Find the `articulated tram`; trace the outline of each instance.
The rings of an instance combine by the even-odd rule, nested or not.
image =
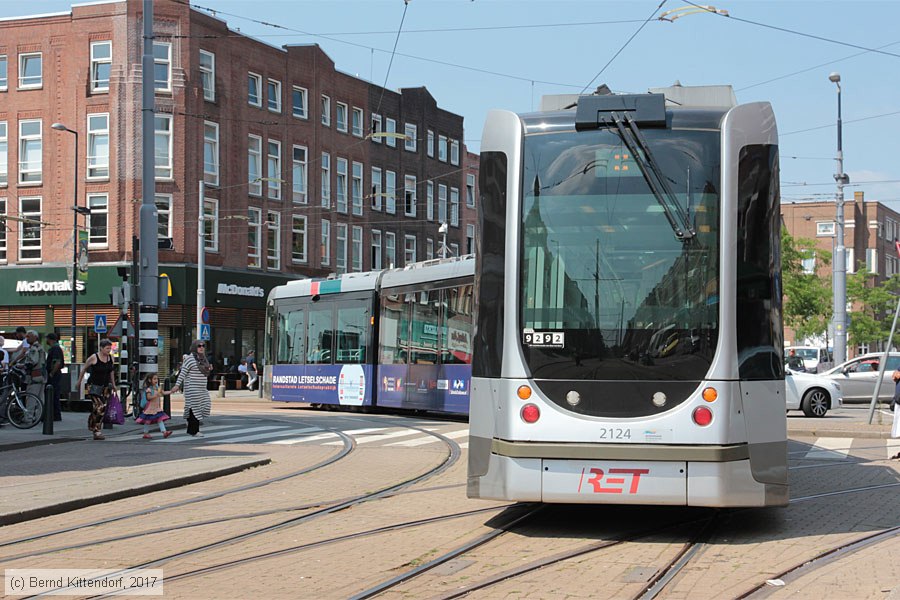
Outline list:
[[[477,315],[473,351],[468,474],[469,497],[541,502],[662,504],[721,507],[786,505],[788,499],[780,272],[780,203],[776,121],[769,103],[735,104],[730,88],[676,88],[640,95],[579,96],[571,108],[522,115],[492,110],[487,117],[480,149],[481,226],[475,273]]]

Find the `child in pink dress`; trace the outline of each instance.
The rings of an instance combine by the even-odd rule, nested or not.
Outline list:
[[[151,440],[152,437],[149,432],[149,425],[157,423],[164,438],[168,438],[173,432],[166,430],[164,422],[170,418],[162,409],[160,403],[163,395],[171,395],[171,391],[167,391],[161,390],[158,384],[158,378],[157,374],[149,374],[145,379],[142,389],[143,394],[141,412],[135,421],[143,425],[143,439]]]

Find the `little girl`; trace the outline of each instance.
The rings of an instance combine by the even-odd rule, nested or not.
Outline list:
[[[165,429],[164,421],[170,418],[161,408],[160,401],[163,395],[169,395],[173,392],[160,390],[158,383],[158,378],[157,374],[151,373],[145,379],[143,386],[143,390],[146,400],[146,405],[142,406],[141,413],[136,420],[137,423],[143,424],[143,439],[153,439],[148,430],[150,424],[158,423],[160,432],[162,433],[164,438],[168,438],[172,432]]]

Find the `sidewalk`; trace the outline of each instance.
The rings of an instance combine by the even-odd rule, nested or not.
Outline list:
[[[803,417],[801,412],[791,411],[787,417],[788,437],[836,437],[882,439],[890,438],[893,417],[889,414],[876,410],[871,424],[868,423],[868,408],[861,405],[845,405],[843,409],[828,412],[824,418],[811,418]]]

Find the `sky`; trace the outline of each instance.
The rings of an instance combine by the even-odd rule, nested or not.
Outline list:
[[[477,153],[485,114],[494,107],[523,113],[538,109],[542,95],[579,93],[605,83],[615,92],[640,93],[679,81],[684,85],[732,84],[739,102],[769,101],[773,106],[780,129],[782,201],[835,200],[837,92],[828,75],[835,71],[841,74],[844,170],[851,178],[844,196],[863,190],[867,200],[879,200],[900,212],[900,29],[900,2],[890,0],[714,0],[713,6],[730,16],[699,12],[684,14],[670,22],[657,19],[667,11],[691,7],[683,0],[605,0],[190,0],[198,10],[213,11],[233,29],[275,46],[317,42],[341,71],[390,88],[426,86],[442,108],[464,116],[466,146]],[[60,0],[0,0],[0,18],[69,10],[72,3]]]

